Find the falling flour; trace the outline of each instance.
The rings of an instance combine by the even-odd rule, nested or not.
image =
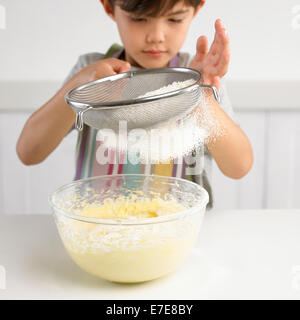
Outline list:
[[[140,162],[145,164],[150,163],[156,163],[160,162],[167,163],[173,159],[179,159],[190,154],[193,150],[203,148],[207,139],[211,138],[212,134],[216,136],[218,130],[218,125],[213,118],[206,103],[205,94],[201,93],[199,100],[199,104],[192,110],[188,110],[187,114],[180,119],[166,124],[165,123],[152,128],[142,129],[136,129],[126,132],[126,142],[124,145],[118,144],[118,150],[126,151],[134,163]],[[192,79],[189,80],[174,82],[157,90],[151,91],[137,98],[154,96],[178,90],[190,86],[196,82]],[[124,141],[120,135],[119,133],[118,141]]]

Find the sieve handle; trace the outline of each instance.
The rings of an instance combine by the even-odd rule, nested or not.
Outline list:
[[[220,97],[218,91],[215,86],[200,84],[198,84],[200,87],[209,88],[213,91],[214,97],[217,102],[220,103]]]
[[[84,122],[83,119],[83,114],[87,111],[91,109],[92,109],[92,107],[88,107],[84,109],[79,111],[80,112],[76,113],[75,128],[80,131],[82,131]]]

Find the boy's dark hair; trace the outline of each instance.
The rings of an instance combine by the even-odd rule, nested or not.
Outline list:
[[[119,5],[122,10],[133,13],[137,15],[157,16],[158,14],[162,14],[166,13],[169,9],[173,8],[176,3],[181,0],[109,0],[113,10],[115,5]],[[185,5],[194,7],[195,9],[203,0],[184,0]]]

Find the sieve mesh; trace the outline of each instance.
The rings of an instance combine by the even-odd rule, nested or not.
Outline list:
[[[200,77],[200,73],[195,70],[184,68],[161,68],[157,69],[152,69],[133,71],[115,75],[94,81],[73,89],[65,97],[67,103],[70,104],[77,116],[76,121],[76,126],[80,131],[84,123],[97,129],[106,128],[118,129],[120,121],[126,121],[128,130],[136,128],[149,128],[158,126],[169,122],[173,122],[183,117],[190,112],[198,104],[202,94],[201,87],[210,87],[210,86],[199,85]],[[174,82],[186,82],[185,86],[179,89],[151,96],[141,97],[152,91],[158,90],[164,87],[174,84]],[[211,87],[213,90],[216,97],[216,92],[215,88]]]

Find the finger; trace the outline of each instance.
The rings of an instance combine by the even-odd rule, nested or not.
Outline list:
[[[131,66],[129,62],[114,58],[110,58],[112,59],[108,59],[107,62],[114,73],[119,73],[126,72],[130,70]]]
[[[196,48],[196,54],[195,58],[197,62],[202,62],[205,57],[206,57],[208,50],[208,41],[206,37],[204,36],[200,36],[197,41]]]
[[[227,34],[226,30],[223,26],[220,30],[216,31],[217,35],[216,40],[211,51],[215,52],[213,53],[215,54],[209,54],[208,56],[211,64],[216,65],[218,65],[220,62],[221,58],[225,53],[229,52],[229,38]]]
[[[220,77],[217,76],[213,78],[212,85],[213,86],[218,90],[219,90],[220,82]]]
[[[220,23],[217,28],[216,31],[218,35],[218,40],[221,45],[226,46],[224,45],[229,45],[229,39],[226,28],[224,26],[220,21]]]
[[[227,50],[225,49],[229,48],[229,39],[226,28],[224,26],[221,21],[217,23],[216,24],[216,30],[218,38],[218,42],[221,48],[221,50]]]
[[[229,50],[227,50],[222,53],[222,54],[218,59],[217,63],[213,64],[215,57],[210,59],[209,66],[206,70],[208,71],[210,75],[215,76],[223,77],[227,72],[229,67],[230,58],[230,54]]]
[[[215,22],[215,28],[216,32],[218,32],[222,30],[223,29],[225,29],[222,21],[220,20],[222,19],[217,19]]]
[[[218,66],[218,65],[226,62],[228,57],[230,56],[229,51],[229,46],[222,47],[224,46],[222,45],[221,44],[216,54],[214,55],[209,56],[209,63],[214,66]]]
[[[121,73],[130,71],[131,67],[131,66],[129,62],[125,62],[125,64],[121,65],[119,71],[118,69],[118,73]]]
[[[230,57],[230,53],[229,49],[225,49],[223,53],[216,67],[218,70],[217,72],[220,77],[223,77],[227,72],[229,67]]]
[[[209,54],[212,55],[216,55],[216,54],[218,51],[219,42],[218,41],[218,36],[216,32],[214,38],[214,39],[209,50]]]
[[[215,23],[215,32],[213,41],[209,51],[212,55],[214,55],[216,54],[218,50],[219,40],[219,33],[221,29],[221,20],[219,19],[217,19]]]
[[[224,40],[225,37],[227,37],[227,32],[221,20],[219,19],[217,19],[215,23],[215,34],[213,42],[210,49],[210,53],[214,55],[216,55],[219,50],[220,50],[220,46]]]
[[[213,77],[212,77],[208,79],[203,79],[203,84],[204,84],[208,85],[213,86],[218,90],[219,90],[220,84],[220,77],[216,76],[215,76]],[[210,93],[212,93],[211,91]]]
[[[130,65],[128,62],[124,61],[115,58],[111,58],[109,59],[105,59],[98,61],[94,63],[94,71],[96,79],[101,78],[108,76],[114,75],[118,73],[125,72],[130,70]]]
[[[212,57],[211,62],[212,63],[215,65],[223,64],[227,64],[228,65],[230,57],[229,37],[227,35],[224,30],[223,29],[220,35],[220,41],[219,45],[218,50],[215,56]]]

